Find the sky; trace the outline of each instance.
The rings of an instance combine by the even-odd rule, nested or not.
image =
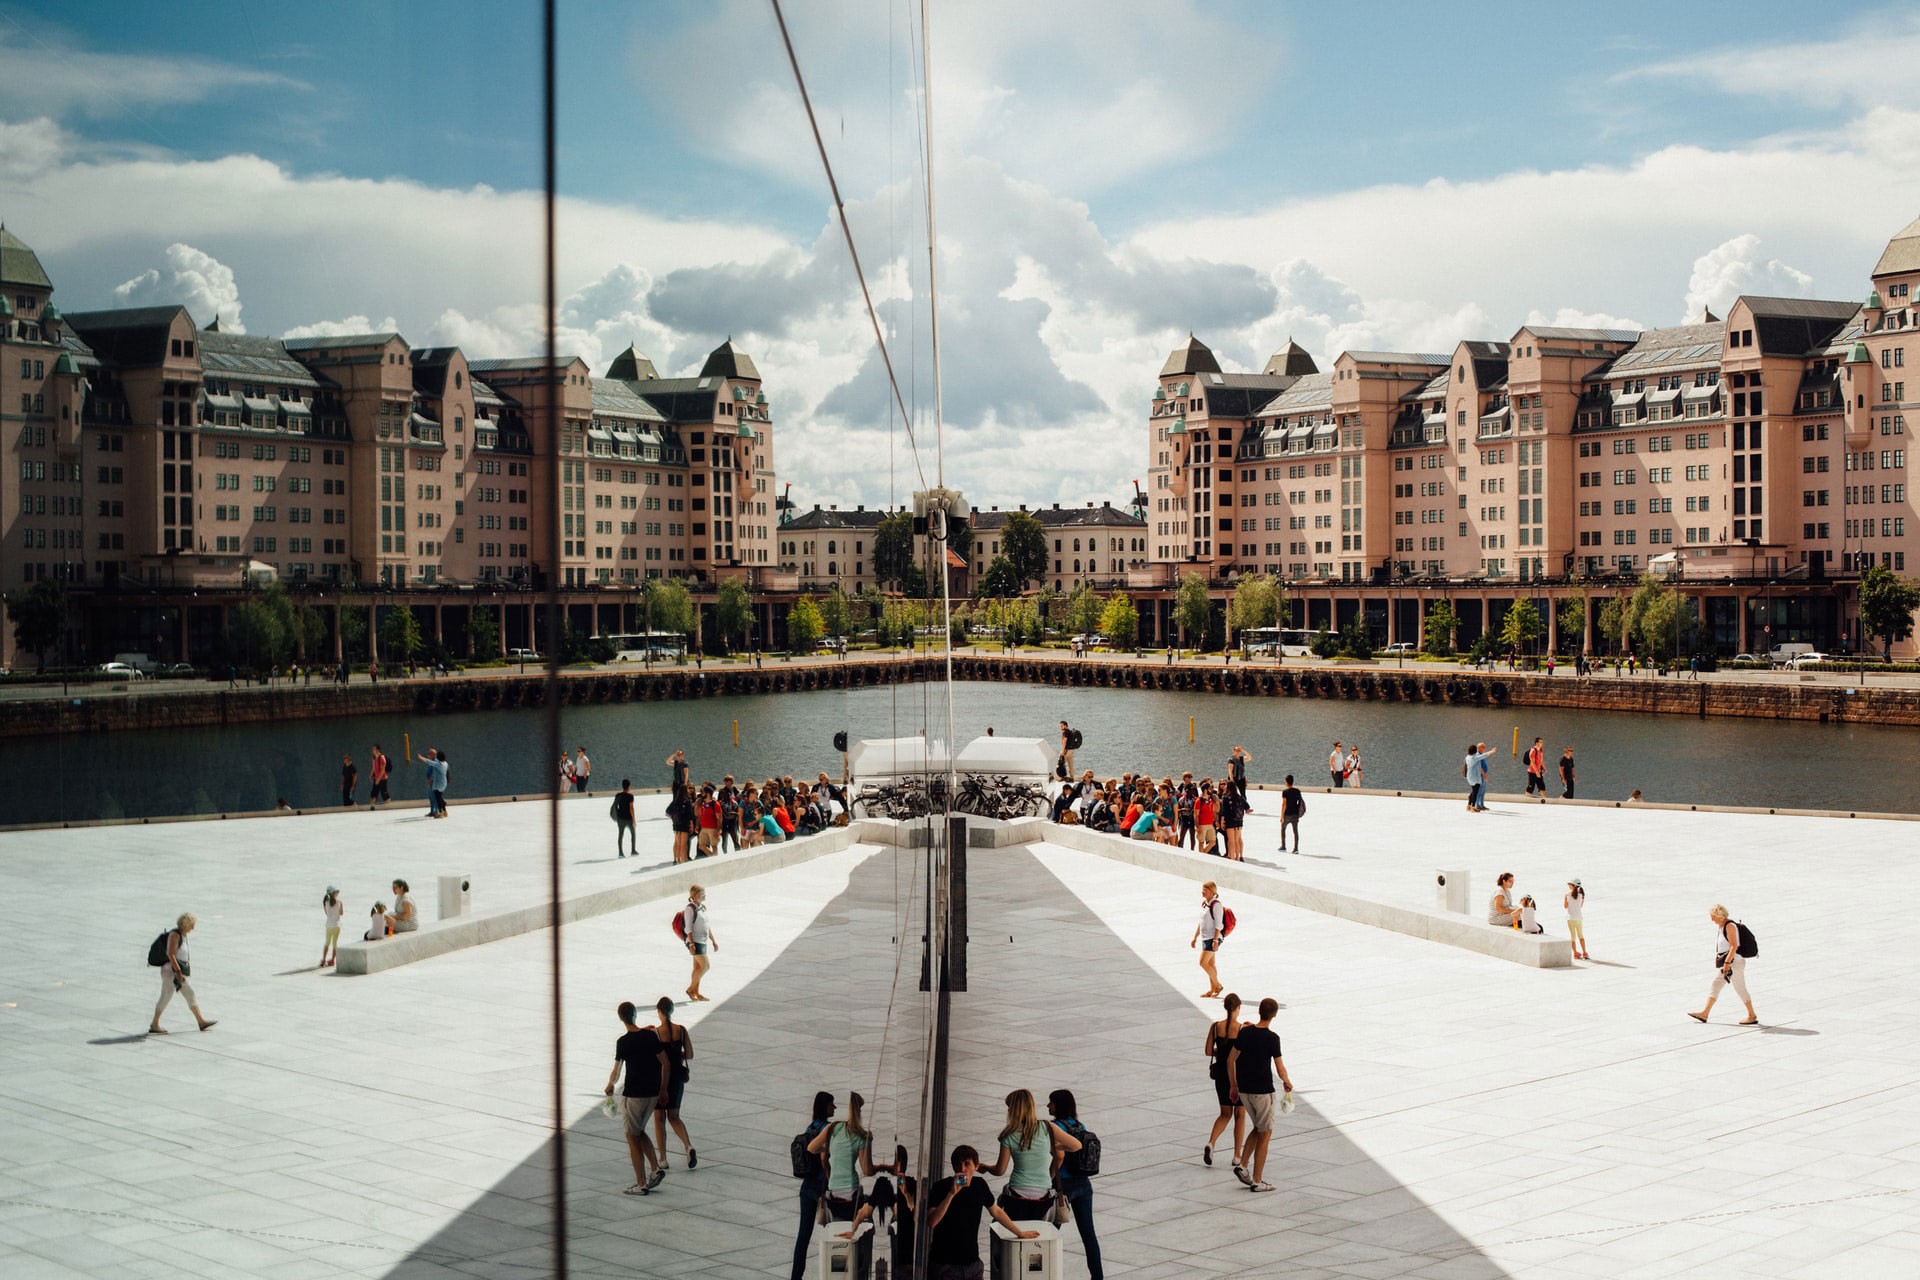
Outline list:
[[[1920,212],[1919,6],[1867,5],[1809,24],[1804,5],[1613,3],[1570,23],[1555,5],[929,0],[930,75],[923,72],[919,5],[901,0],[787,0],[787,19],[914,427],[909,438],[893,402],[769,3],[560,0],[558,151],[561,343],[600,372],[629,343],[677,376],[730,337],[757,361],[773,411],[777,477],[801,504],[898,501],[942,475],[978,505],[1125,500],[1147,465],[1145,417],[1160,362],[1191,331],[1232,368],[1258,368],[1292,337],[1327,367],[1342,349],[1450,350],[1459,339],[1504,339],[1529,321],[1652,328],[1725,307],[1740,293],[1863,299],[1878,250]],[[236,1],[0,3],[0,220],[39,252],[67,311],[179,301],[201,322],[277,336],[397,329],[416,345],[459,343],[474,359],[538,352],[542,340],[539,7],[528,0],[421,0],[272,7]],[[928,255],[927,172],[940,252]],[[939,423],[930,318],[939,322]]]

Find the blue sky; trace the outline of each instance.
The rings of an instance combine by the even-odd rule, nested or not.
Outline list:
[[[1295,336],[1324,361],[1348,346],[1445,347],[1540,319],[1658,325],[1748,291],[1858,297],[1877,247],[1920,209],[1920,93],[1898,69],[1920,60],[1920,14],[1910,5],[1863,6],[1810,28],[1804,5],[1613,4],[1597,10],[1508,5],[1023,2],[934,3],[933,69],[948,424],[983,500],[1080,500],[1119,494],[1144,460],[1110,448],[1114,429],[1133,430],[1160,356],[1190,328],[1243,366]],[[199,316],[274,334],[397,325],[416,342],[460,342],[481,356],[533,349],[538,333],[539,30],[537,6],[519,1],[281,4],[96,1],[85,6],[0,4],[0,218],[40,249],[69,309],[179,299]],[[566,340],[598,366],[629,341],[678,372],[730,334],[756,354],[779,408],[781,472],[824,500],[873,500],[889,428],[867,334],[767,4],[759,0],[634,5],[567,0],[561,5],[561,260]],[[916,33],[908,0],[794,0],[788,18],[886,315],[924,412],[925,274],[914,108]],[[1083,464],[1036,476],[1028,463],[1035,429]]]

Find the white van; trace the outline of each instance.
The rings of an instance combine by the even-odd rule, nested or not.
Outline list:
[[[1809,643],[1788,643],[1775,646],[1769,651],[1769,660],[1775,667],[1786,666],[1817,651],[1815,646]]]

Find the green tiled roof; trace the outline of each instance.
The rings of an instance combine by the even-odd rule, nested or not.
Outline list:
[[[52,285],[33,250],[12,233],[0,225],[0,284],[19,285],[51,289]]]

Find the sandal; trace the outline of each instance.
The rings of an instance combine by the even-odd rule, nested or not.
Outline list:
[[[1707,1017],[1701,1014],[1688,1011],[1687,1016],[1692,1019],[1700,1023],[1704,1024],[1708,1021]]]

